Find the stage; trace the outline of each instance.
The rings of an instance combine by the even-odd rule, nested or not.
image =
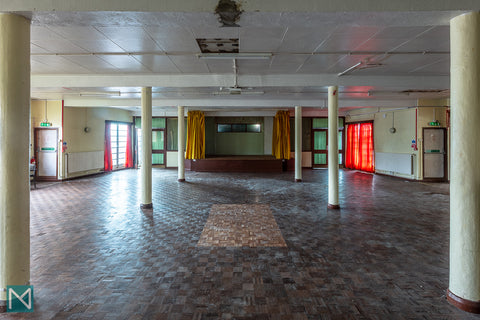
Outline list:
[[[249,155],[247,156],[210,156],[204,159],[197,159],[193,160],[189,159],[185,159],[185,169],[187,170],[201,172],[281,172],[284,170],[283,165],[283,161],[276,159],[272,156],[268,155]]]

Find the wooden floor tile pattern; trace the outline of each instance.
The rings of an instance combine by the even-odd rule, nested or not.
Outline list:
[[[239,247],[285,247],[286,245],[281,233],[268,205],[262,204],[252,204],[248,205],[238,204],[214,204],[211,209],[209,216],[198,242],[198,246]]]
[[[140,170],[126,170],[54,184],[38,184],[36,189],[31,191],[31,282],[35,290],[35,312],[31,314],[1,314],[0,319],[113,319],[117,320],[150,319],[234,319],[238,320],[255,319],[479,319],[448,304],[444,296],[448,281],[449,203],[448,184],[422,184],[394,178],[341,170],[339,180],[341,210],[327,210],[327,170],[303,170],[303,183],[295,183],[293,172],[269,174],[231,174],[187,172],[186,183],[177,183],[177,170],[153,169],[153,210],[140,211]],[[286,243],[287,247],[222,247],[197,245],[213,206],[222,204],[268,205]]]

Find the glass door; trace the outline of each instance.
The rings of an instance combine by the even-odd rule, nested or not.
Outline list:
[[[165,163],[165,144],[164,133],[165,133],[164,129],[153,129],[152,132],[152,165],[164,165]]]
[[[313,129],[313,146],[312,151],[313,160],[312,167],[323,167],[328,165],[328,151],[327,147],[328,135],[328,129]]]

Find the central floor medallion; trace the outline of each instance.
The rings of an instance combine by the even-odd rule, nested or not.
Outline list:
[[[217,204],[212,206],[208,219],[198,242],[198,246],[231,247],[286,247],[286,244],[269,206],[264,204]]]

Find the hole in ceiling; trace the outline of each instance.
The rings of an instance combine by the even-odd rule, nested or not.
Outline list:
[[[210,39],[200,38],[196,40],[200,49],[202,53],[239,53],[239,38],[219,39],[221,38]]]
[[[222,24],[222,27],[239,27],[237,23],[240,18],[241,13],[242,15],[242,10],[240,10],[240,5],[232,0],[220,0],[217,5],[215,9],[215,14],[217,14],[219,22]]]

